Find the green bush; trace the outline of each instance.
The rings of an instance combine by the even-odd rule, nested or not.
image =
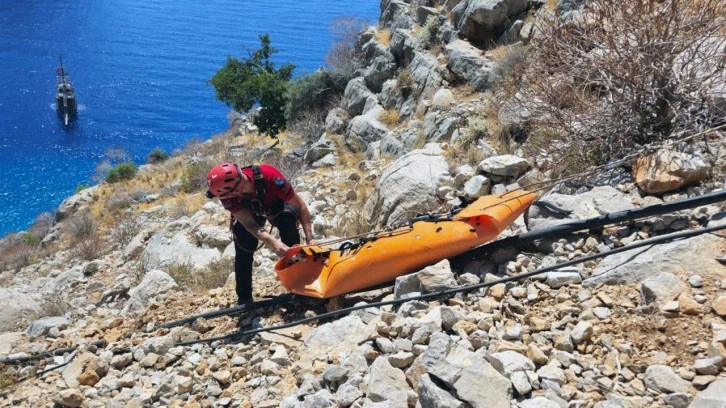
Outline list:
[[[254,116],[253,121],[260,131],[274,138],[280,132],[286,128],[285,109],[287,88],[295,66],[289,63],[277,69],[270,57],[278,51],[270,46],[271,42],[268,34],[263,34],[259,36],[261,48],[253,52],[248,58],[241,60],[228,56],[226,64],[216,72],[209,82],[213,85],[217,99],[232,107],[237,112],[246,112],[256,106],[260,106],[260,111]]]
[[[186,193],[193,193],[207,188],[206,181],[206,177],[209,170],[213,165],[206,163],[194,163],[187,166],[184,170],[181,176],[181,190]]]
[[[310,112],[323,112],[331,109],[333,104],[341,98],[344,92],[349,78],[333,72],[322,71],[318,71],[295,80],[291,82],[287,95],[287,101],[285,115],[288,121],[293,121],[301,118],[305,116],[304,114]]]
[[[151,164],[163,162],[169,158],[169,155],[162,149],[158,147],[153,150],[147,155],[147,163]]]
[[[467,126],[462,132],[460,140],[461,144],[465,146],[469,146],[474,144],[488,135],[488,127],[487,123],[485,119],[473,117],[468,119]]]
[[[439,44],[438,34],[441,26],[441,22],[436,15],[430,15],[427,19],[421,31],[419,32],[418,37],[419,42],[424,49],[430,49],[435,45]]]
[[[126,162],[118,164],[109,170],[106,176],[106,182],[111,183],[115,183],[124,180],[129,180],[135,177],[138,169],[134,163],[130,162]]]
[[[77,184],[76,188],[75,189],[75,193],[79,193],[79,192],[84,190],[90,187],[90,185],[84,184]]]

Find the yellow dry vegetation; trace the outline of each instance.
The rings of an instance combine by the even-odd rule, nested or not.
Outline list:
[[[399,119],[400,115],[398,110],[394,108],[390,108],[381,112],[378,118],[385,125],[390,128],[396,128],[399,124]]]
[[[391,33],[389,29],[385,28],[386,29],[381,29],[377,30],[376,35],[378,42],[387,47],[390,45]]]

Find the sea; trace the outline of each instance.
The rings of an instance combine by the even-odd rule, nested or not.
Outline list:
[[[336,21],[354,18],[372,25],[377,23],[380,12],[378,0],[205,0],[64,0],[42,1],[0,0],[0,236],[29,228],[39,214],[53,211],[79,187],[97,184],[102,163],[129,159],[141,165],[152,150],[159,148],[171,155],[193,140],[205,140],[228,129],[230,108],[215,98],[214,90],[208,81],[230,56],[241,60],[260,47],[259,34],[269,33],[272,47],[278,50],[273,59],[278,66],[289,62],[296,66],[294,77],[310,73],[325,65],[325,56],[336,37],[331,29]],[[61,60],[75,87],[79,108],[77,119],[66,128],[55,110],[55,74]]]

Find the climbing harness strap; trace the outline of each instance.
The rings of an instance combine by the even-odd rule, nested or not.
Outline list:
[[[256,165],[253,165],[248,168],[251,168],[253,173],[253,178],[255,186],[256,193],[256,197],[248,200],[249,207],[254,211],[260,216],[266,216],[267,214],[265,210],[262,205],[264,201],[266,193],[264,176],[261,171],[260,167]]]

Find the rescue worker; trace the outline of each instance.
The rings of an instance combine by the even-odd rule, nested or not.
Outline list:
[[[298,228],[298,221],[302,227],[306,244],[310,245],[313,239],[310,212],[305,202],[295,191],[283,174],[275,167],[265,164],[241,168],[233,162],[224,162],[210,169],[207,176],[208,198],[218,197],[221,203],[231,214],[231,228],[235,244],[235,265],[236,290],[239,306],[253,301],[252,292],[252,278],[253,256],[260,240],[274,251],[278,257],[283,257],[292,245],[301,243]],[[279,230],[280,240],[276,239],[265,227],[267,220]]]

